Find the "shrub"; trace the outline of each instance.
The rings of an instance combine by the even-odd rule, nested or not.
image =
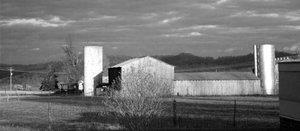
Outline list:
[[[119,90],[113,90],[111,94],[105,102],[105,105],[108,106],[109,110],[113,112],[114,117],[117,118],[118,122],[122,125],[131,130],[140,130],[149,128],[152,121],[158,117],[164,115],[164,111],[166,107],[163,102],[162,96],[171,95],[171,91],[172,87],[165,79],[159,78],[153,74],[147,72],[143,69],[134,71],[133,69],[130,73],[126,74],[126,78],[116,80],[112,85],[112,89],[121,89]]]
[[[42,81],[41,84],[40,90],[48,91],[50,90],[54,90],[58,89],[58,84],[57,86],[58,82],[56,78],[58,77],[54,74],[55,72],[55,68],[54,70],[53,66],[50,65],[49,68],[49,70],[45,76],[44,76]]]

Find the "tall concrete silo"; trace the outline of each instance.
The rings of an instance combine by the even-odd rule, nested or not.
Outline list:
[[[84,95],[87,96],[94,96],[95,92],[95,84],[99,77],[100,80],[100,76],[103,70],[103,50],[102,46],[85,46],[84,49]]]
[[[273,45],[267,44],[263,44],[265,45],[260,45],[258,49],[258,65],[259,71],[258,71],[261,82],[262,87],[265,91],[265,93],[269,95],[274,94],[275,84],[275,48]]]

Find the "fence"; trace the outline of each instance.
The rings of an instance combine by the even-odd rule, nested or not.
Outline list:
[[[223,97],[182,97],[176,98],[176,102],[174,99],[172,106],[173,119],[173,123],[174,127],[180,128],[205,129],[267,129],[279,129],[279,119],[278,98],[274,97],[235,97],[230,96],[226,97],[222,96]]]
[[[219,96],[197,97],[176,97],[172,98],[164,98],[166,104],[168,108],[165,110],[166,114],[162,116],[158,116],[156,120],[152,124],[161,129],[245,129],[253,129],[257,128],[278,129],[279,125],[278,97],[274,96]],[[7,102],[4,97],[0,104],[0,130],[3,125],[13,124],[17,126],[42,130],[48,129],[59,130],[86,130],[123,129],[122,125],[117,122],[114,117],[110,116],[102,102],[106,98],[102,97],[65,96],[52,96],[45,95],[38,97],[21,97],[20,100],[16,98],[12,98]]]
[[[260,80],[177,80],[179,81],[174,81],[174,91],[175,95],[192,95],[196,96],[217,95],[246,95],[263,94],[263,92],[260,85]]]

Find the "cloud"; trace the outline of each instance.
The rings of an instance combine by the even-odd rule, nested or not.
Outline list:
[[[210,10],[216,9],[216,7],[210,4],[195,4],[191,6],[196,7],[198,7],[204,9],[212,9]]]
[[[114,46],[110,48],[114,49],[112,50],[117,50],[119,48],[115,46]]]
[[[64,21],[60,19],[61,18],[57,16],[53,16],[52,18],[47,20],[39,18],[19,19],[15,19],[1,20],[0,22],[0,26],[6,26],[23,25],[29,25],[43,27],[56,27],[65,26],[74,21]]]
[[[198,32],[192,32],[188,35],[191,36],[201,36],[202,34]]]
[[[199,32],[192,32],[188,33],[180,33],[168,34],[164,34],[163,37],[180,37],[178,38],[191,37],[201,36],[204,35]]]
[[[156,13],[148,13],[143,15],[139,18],[141,19],[148,20],[148,19],[152,19],[158,16],[158,14]]]
[[[218,1],[210,3],[184,3],[187,5],[184,5],[184,7],[191,8],[191,7],[194,8],[204,9],[213,10],[217,9],[218,6],[223,4],[224,3],[228,2],[230,0],[218,0]]]
[[[161,21],[157,22],[160,24],[166,24],[174,22],[179,20],[183,18],[181,17],[174,17],[166,19],[165,19]]]
[[[232,52],[236,50],[235,48],[229,48],[223,51],[227,53],[229,52]]]
[[[103,15],[105,16],[101,16],[89,18],[88,17],[87,21],[92,21],[105,20],[114,20],[120,17],[115,16],[111,16]]]
[[[254,11],[242,11],[244,12],[239,12],[232,15],[230,16],[233,17],[263,17],[276,18],[280,16],[279,14],[273,13],[262,14],[258,14]]]
[[[167,15],[174,15],[179,13],[176,11],[170,11],[165,13]]]
[[[288,12],[279,14],[277,13],[258,13],[255,11],[242,11],[244,12],[239,12],[232,15],[229,17],[256,17],[273,18],[281,18],[286,19],[290,21],[299,21],[300,19],[300,13],[298,12]]]
[[[296,26],[298,25],[282,25],[284,26],[279,26],[279,28],[291,30],[300,30],[300,25]]]
[[[41,49],[39,48],[33,48],[30,50],[35,51],[39,51]]]
[[[176,29],[174,29],[178,31],[191,30],[200,30],[213,29],[218,27],[218,25],[197,25],[193,26],[185,27]]]
[[[290,20],[291,21],[299,21],[300,19],[300,11],[299,10],[297,11],[287,12],[284,16],[285,18]]]
[[[300,43],[295,44],[290,46],[285,46],[283,49],[287,51],[294,51],[292,52],[300,51]]]
[[[191,9],[192,8],[199,9],[203,9],[212,10],[216,9],[215,5],[212,3],[198,3],[194,2],[196,3],[186,2],[182,2],[182,4],[180,4],[180,7],[183,7]]]
[[[217,4],[219,4],[217,5],[225,3],[230,0],[220,0],[215,3]]]
[[[74,43],[79,44],[86,41],[91,41],[90,44],[107,44],[118,47],[118,50],[108,49],[114,51],[119,54],[126,55],[144,53],[144,51],[139,50],[133,51],[123,50],[123,46],[131,48],[139,48],[131,44],[138,44],[144,47],[150,47],[154,43],[160,45],[159,50],[169,50],[164,52],[171,53],[169,46],[163,47],[164,45],[175,44],[171,49],[185,51],[185,49],[197,50],[195,55],[238,55],[235,53],[244,51],[235,51],[230,54],[233,47],[246,49],[246,47],[257,41],[269,41],[274,44],[277,48],[296,49],[291,46],[300,41],[299,33],[300,29],[300,13],[299,6],[300,0],[190,0],[186,1],[180,0],[83,0],[62,1],[52,0],[48,1],[34,0],[30,2],[6,0],[1,8],[0,15],[0,30],[6,33],[1,34],[0,45],[15,45],[10,49],[17,49],[21,44],[27,52],[35,55],[38,53],[31,50],[37,47],[46,47],[41,49],[43,57],[56,53],[57,44],[47,44],[47,41],[60,41],[65,42],[64,37],[70,33],[74,35]],[[155,53],[158,49],[152,49],[144,48],[148,53]],[[199,49],[208,50],[207,53],[200,53]],[[16,56],[15,60],[22,60],[15,54],[11,54]],[[2,46],[4,52],[8,47]],[[46,28],[35,28],[37,27],[48,27]],[[218,53],[219,48],[222,52]],[[225,50],[230,53],[224,53]]]
[[[298,16],[291,16],[288,15],[284,17],[288,19],[291,21],[299,21],[300,19],[300,17]]]
[[[241,48],[233,47],[232,48],[228,48],[222,51],[226,53],[231,53],[235,51],[242,50]]]

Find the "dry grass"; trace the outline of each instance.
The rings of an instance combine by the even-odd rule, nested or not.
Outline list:
[[[12,129],[29,130],[45,130],[49,129],[54,130],[87,130],[96,129],[100,130],[107,129],[123,129],[124,125],[118,123],[118,121],[109,114],[107,109],[102,102],[105,98],[101,97],[96,97],[92,98],[88,97],[72,96],[40,96],[38,97],[25,97],[17,101],[16,99],[8,102],[0,98],[0,130]],[[254,129],[252,128],[273,129],[279,129],[278,104],[278,98],[276,97],[247,96],[241,97],[235,96],[237,97],[230,96],[232,97],[179,97],[175,98],[177,102],[178,125],[174,128],[172,118],[172,99],[164,99],[164,103],[169,107],[166,111],[166,115],[160,117],[152,121],[151,126],[162,129],[168,128],[169,129],[185,129],[189,128],[196,129],[222,129],[243,128]],[[237,99],[236,127],[233,127],[233,99]],[[51,122],[49,119],[47,110],[50,101],[51,113]]]
[[[5,100],[0,101],[0,125],[4,126],[17,127],[24,127],[42,130],[49,129],[50,125],[51,130],[67,130],[96,129],[118,128],[118,125],[114,124],[108,124],[94,123],[93,120],[88,117],[84,116],[85,113],[95,113],[102,112],[104,108],[101,106],[100,99],[94,98],[88,98],[72,96],[60,97],[62,96],[44,96],[42,97],[27,97],[23,98],[19,101],[10,99],[9,103],[4,101]],[[50,113],[48,111],[48,104],[50,104]],[[49,120],[49,113],[51,118]]]
[[[16,127],[1,126],[0,126],[0,130],[3,131],[35,131],[35,129],[30,128]]]

